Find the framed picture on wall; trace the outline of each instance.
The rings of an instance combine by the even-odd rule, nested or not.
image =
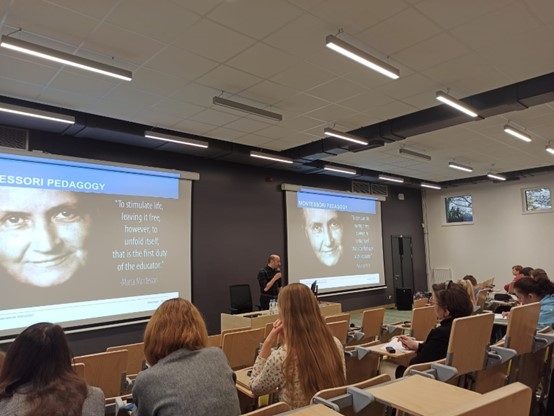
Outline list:
[[[445,197],[445,223],[449,225],[468,224],[473,224],[473,214],[472,195],[459,195],[457,196],[453,196]]]
[[[549,187],[536,187],[534,188],[528,188],[522,189],[523,209],[525,214],[526,213],[552,212],[552,208],[551,191]]]

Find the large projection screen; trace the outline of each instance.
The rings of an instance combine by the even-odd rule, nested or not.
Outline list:
[[[191,224],[191,196],[192,180],[197,179],[199,174],[133,166],[99,163],[90,161],[14,152],[0,154],[0,270],[2,281],[0,296],[0,337],[7,337],[36,322],[47,321],[58,323],[66,328],[88,326],[117,321],[128,322],[149,316],[163,300],[175,297],[191,298],[190,234]]]
[[[310,287],[315,280],[320,293],[338,293],[380,287],[384,287],[385,283],[382,241],[382,230],[379,197],[370,197],[358,194],[284,185],[286,198],[288,282],[301,282]]]

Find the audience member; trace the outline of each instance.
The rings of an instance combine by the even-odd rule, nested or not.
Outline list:
[[[466,280],[469,281],[475,288],[478,284],[478,283],[476,279],[473,275],[465,275],[462,279],[462,280]]]
[[[439,360],[445,358],[447,351],[452,325],[454,319],[471,315],[473,311],[473,306],[466,290],[458,284],[449,281],[445,283],[435,284],[432,287],[433,295],[430,302],[434,305],[437,317],[440,321],[440,326],[431,330],[426,340],[422,343],[412,338],[405,336],[400,336],[399,339],[403,346],[408,349],[413,351],[417,351],[417,355],[409,362],[409,365]],[[405,370],[405,366],[398,366],[396,370],[396,377],[398,378],[402,376]]]
[[[95,387],[88,387],[83,379],[78,377],[72,367],[72,356],[62,328],[51,323],[39,323],[29,327],[19,334],[9,348],[6,354],[0,378],[0,415],[7,416],[54,415],[59,416],[104,416],[105,412],[104,395],[101,390]]]
[[[460,286],[464,288],[468,294],[473,305],[475,306],[476,304],[475,289],[473,285],[470,280],[466,279],[462,279],[457,282]]]
[[[504,285],[504,289],[507,293],[509,291],[510,283],[514,283],[522,277],[523,277],[522,273],[523,267],[520,265],[514,265],[512,268],[512,273],[513,277],[512,281]]]
[[[134,415],[143,416],[171,416],[175,415],[184,416],[238,416],[240,411],[233,373],[221,348],[207,348],[208,335],[204,321],[196,307],[187,300],[178,298],[165,301],[154,313],[145,330],[144,341],[145,356],[151,367],[139,373],[133,388],[133,397],[136,407]]]
[[[319,390],[345,385],[345,363],[342,345],[339,340],[333,337],[322,317],[316,298],[307,286],[295,283],[283,288],[279,294],[278,303],[280,318],[274,324],[272,330],[264,342],[254,366],[250,383],[250,388],[255,395],[267,394],[279,388],[279,399],[293,408],[309,405],[312,396]],[[280,339],[281,344],[277,349],[272,349]]]
[[[540,302],[540,309],[537,330],[546,327],[554,325],[554,285],[548,278],[543,269],[536,269],[544,272],[544,276],[535,278],[531,277],[523,277],[514,284],[514,290],[519,302],[523,305],[535,302]],[[541,275],[540,271],[537,275]]]

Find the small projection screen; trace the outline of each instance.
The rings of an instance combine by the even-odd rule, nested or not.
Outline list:
[[[286,196],[288,282],[299,282],[311,287],[315,280],[320,294],[337,293],[385,286],[380,205],[376,197],[344,192],[338,192],[284,185]]]
[[[0,337],[12,336],[31,324],[44,321],[58,323],[65,327],[90,326],[117,321],[130,321],[149,316],[164,300],[175,297],[191,298],[190,236],[191,222],[191,196],[192,180],[197,179],[199,174],[104,163],[23,153],[0,153],[0,270],[2,281],[0,296]]]

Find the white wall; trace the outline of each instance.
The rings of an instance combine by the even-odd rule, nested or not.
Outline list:
[[[516,181],[505,183],[483,183],[450,188],[439,191],[427,190],[423,198],[423,209],[425,225],[429,282],[433,283],[432,268],[451,268],[453,279],[459,279],[466,274],[473,274],[479,282],[493,276],[496,286],[500,287],[512,279],[511,268],[514,264],[544,268],[554,279],[554,212],[548,212],[529,214],[523,214],[522,189],[536,187],[549,187],[554,199],[554,174],[542,174]],[[472,195],[474,224],[460,225],[445,225],[445,196]]]

